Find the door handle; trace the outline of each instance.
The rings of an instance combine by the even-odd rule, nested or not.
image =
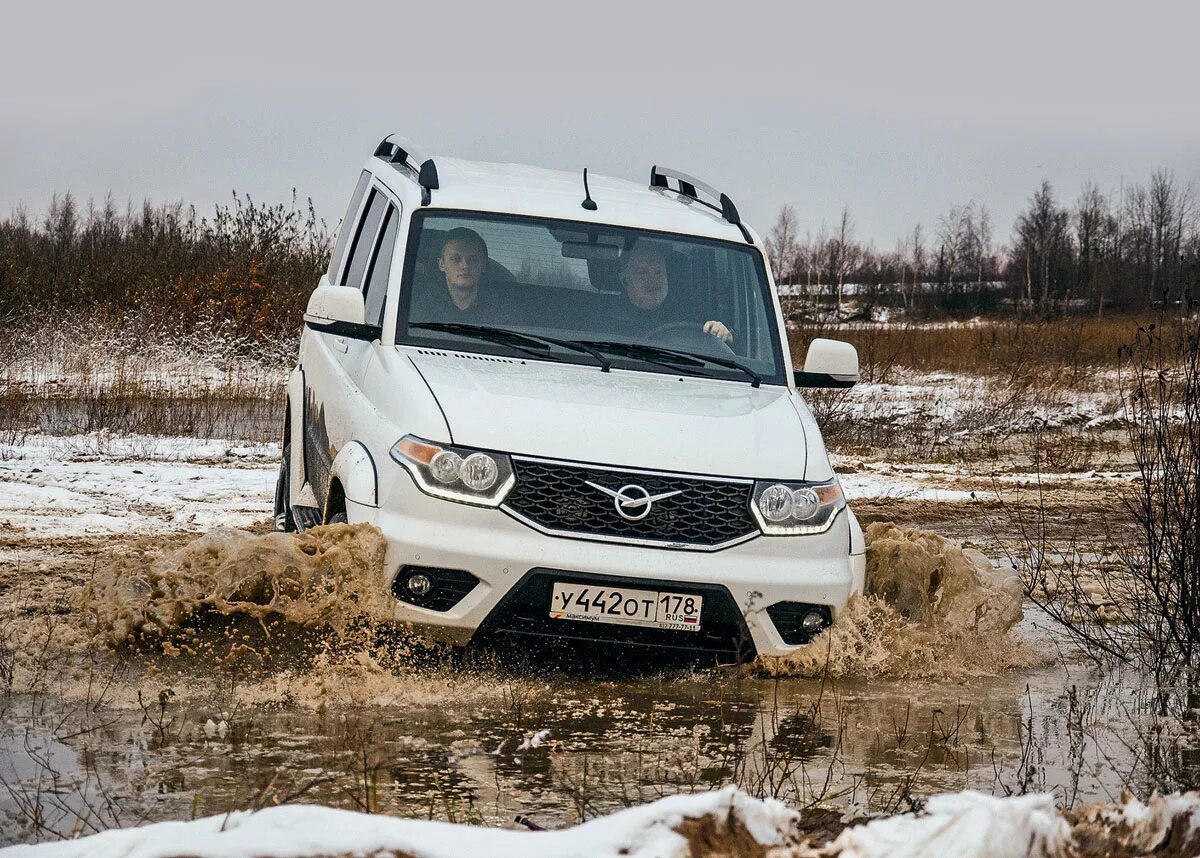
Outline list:
[[[333,341],[334,347],[335,349],[344,354],[348,352],[348,344],[345,338],[339,337],[335,337]]]

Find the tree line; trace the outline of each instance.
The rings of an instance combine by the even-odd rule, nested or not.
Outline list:
[[[1142,312],[1162,303],[1200,295],[1200,213],[1195,186],[1182,184],[1170,172],[1159,170],[1144,184],[1133,184],[1110,194],[1088,181],[1071,204],[1060,201],[1049,181],[1042,181],[1015,220],[1007,242],[997,241],[996,227],[986,206],[976,200],[949,209],[929,232],[920,223],[892,249],[882,251],[855,239],[853,218],[846,208],[832,227],[823,223],[818,231],[800,236],[796,211],[790,204],[782,207],[765,242],[777,283],[786,294],[842,309],[852,302],[859,313],[867,314],[876,306],[901,306],[913,313],[976,313],[1007,309],[1053,315],[1068,312]]]
[[[1200,209],[1195,188],[1160,170],[1145,185],[1135,184],[1111,194],[1088,182],[1071,205],[1061,202],[1048,182],[1041,183],[1013,224],[1007,243],[1000,243],[988,208],[976,200],[949,209],[928,232],[919,224],[889,252],[857,240],[851,212],[844,210],[833,226],[800,236],[795,208],[784,205],[765,243],[775,274],[794,316],[823,303],[865,314],[880,306],[901,306],[915,314],[1025,310],[1051,315],[1071,310],[1142,312],[1164,301],[1200,294]],[[0,221],[0,325],[33,321],[83,311],[123,329],[151,324],[161,329],[208,327],[253,340],[294,336],[309,293],[327,264],[331,241],[327,225],[316,217],[312,204],[265,205],[234,193],[232,202],[205,218],[180,203],[118,207],[112,199],[82,205],[70,194],[55,198],[40,220],[21,208]]]

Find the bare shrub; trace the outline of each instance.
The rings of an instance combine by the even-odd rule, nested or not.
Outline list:
[[[1140,478],[1129,508],[1139,528],[1141,540],[1124,558],[1133,573],[1132,604],[1122,627],[1132,636],[1126,647],[1145,652],[1156,675],[1165,679],[1178,667],[1200,665],[1200,324],[1189,317],[1140,328],[1134,342],[1121,351],[1122,369],[1129,379],[1130,392],[1125,402],[1129,417],[1129,438]]]
[[[15,323],[81,311],[137,337],[145,325],[169,327],[182,333],[200,327],[228,327],[253,342],[291,335],[298,326],[306,299],[328,261],[330,238],[324,222],[318,219],[311,204],[265,205],[235,193],[230,206],[218,206],[210,219],[181,204],[129,206],[122,214],[110,197],[101,207],[90,203],[83,212],[71,195],[54,199],[46,219],[39,224],[21,213],[0,221],[0,319]]]
[[[1121,499],[1129,519],[1111,524],[1109,545],[1088,552],[1072,544],[1053,545],[1038,509],[1015,508],[1029,554],[1023,564],[1027,588],[1041,607],[1061,622],[1088,654],[1142,666],[1161,682],[1169,683],[1180,667],[1195,666],[1200,653],[1200,324],[1189,318],[1166,320],[1140,327],[1133,341],[1120,350],[1119,358],[1128,441],[1138,477]],[[1047,461],[1035,453],[1035,465]]]
[[[1118,357],[1128,441],[1137,476],[1122,492],[1103,544],[1089,544],[1061,534],[1062,522],[1053,522],[1040,493],[1032,505],[1010,504],[1008,509],[1023,540],[1025,555],[1014,559],[1031,600],[1062,626],[1080,651],[1104,666],[1128,666],[1144,679],[1144,691],[1121,715],[1135,727],[1141,744],[1138,755],[1144,786],[1172,788],[1190,782],[1196,766],[1184,750],[1196,737],[1197,724],[1192,712],[1200,685],[1200,359],[1200,325],[1187,305],[1182,314],[1139,327],[1132,341],[1121,348]]]

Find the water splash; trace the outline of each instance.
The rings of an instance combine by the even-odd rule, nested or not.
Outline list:
[[[796,652],[783,657],[761,657],[756,665],[769,675],[788,676],[926,677],[932,678],[994,674],[1010,668],[1029,666],[1039,660],[1010,631],[1022,618],[1023,589],[1014,571],[995,568],[986,556],[931,532],[876,522],[865,530],[868,548],[865,595],[852,598],[833,626]]]
[[[390,618],[392,603],[383,585],[386,542],[380,532],[370,524],[317,526],[301,534],[255,534],[227,528],[217,529],[149,563],[139,556],[120,558],[98,573],[82,590],[81,605],[90,617],[94,632],[112,646],[167,638],[206,612],[253,618],[261,624],[269,618],[344,634],[359,617],[381,622]]]
[[[303,534],[254,534],[228,529],[216,530],[150,562],[138,556],[117,560],[84,587],[81,601],[94,634],[112,646],[155,643],[168,654],[216,652],[211,640],[196,632],[202,617],[214,614],[253,621],[270,637],[267,624],[273,624],[284,646],[294,646],[310,631],[320,661],[331,659],[342,668],[357,664],[355,681],[387,678],[375,632],[392,622],[393,601],[383,585],[386,542],[376,528],[363,524],[316,527]],[[789,676],[936,677],[987,675],[1036,663],[1028,648],[1009,632],[1022,617],[1023,591],[1014,571],[994,568],[985,555],[930,532],[878,522],[869,526],[866,595],[851,600],[832,628],[786,658],[761,657],[756,665],[767,674]],[[235,645],[261,661],[271,641]],[[315,670],[309,676],[340,678],[342,671]]]

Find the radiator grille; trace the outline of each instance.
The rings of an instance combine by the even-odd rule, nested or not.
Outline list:
[[[749,481],[727,481],[649,472],[608,470],[575,464],[513,457],[517,480],[504,505],[507,509],[546,531],[561,534],[630,542],[647,542],[672,546],[710,549],[743,540],[759,532],[749,509],[752,486]],[[639,498],[675,492],[679,493],[651,502],[649,513],[635,521],[619,515],[614,498],[595,486],[618,492],[626,486],[640,487],[626,492],[627,497]],[[644,511],[644,507],[625,507],[633,516]]]

